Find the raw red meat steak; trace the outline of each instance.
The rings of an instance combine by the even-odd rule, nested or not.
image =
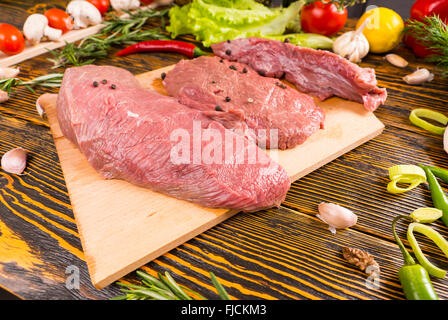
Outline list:
[[[284,169],[272,160],[252,142],[226,129],[219,123],[210,119],[200,111],[189,108],[181,104],[175,99],[141,87],[136,78],[126,70],[110,66],[89,66],[69,68],[65,72],[57,103],[57,113],[60,126],[64,136],[74,143],[86,157],[89,163],[106,178],[118,178],[181,199],[188,200],[209,207],[220,207],[252,211],[279,205],[283,201],[290,186],[290,181]],[[228,156],[224,163],[217,161],[209,163],[194,153],[195,143],[199,141],[200,151],[210,147],[211,140],[194,140],[195,133],[204,134],[212,132],[231,138],[239,148],[225,140],[217,146]],[[183,161],[173,161],[172,152],[179,146],[179,142],[172,139],[173,132],[181,132],[193,138],[181,146],[189,146],[192,150]],[[258,158],[251,164],[248,154],[258,152]]]
[[[227,128],[232,129],[236,128],[241,129],[247,127],[253,130],[260,147],[287,149],[302,143],[312,134],[323,127],[324,114],[311,97],[287,86],[278,80],[261,76],[250,67],[244,64],[231,62],[217,57],[200,57],[192,60],[181,60],[166,76],[163,82],[168,94],[178,98],[180,103],[192,108],[203,111],[209,116],[220,122]],[[274,137],[276,141],[271,141],[271,137]]]
[[[350,100],[362,103],[367,110],[372,111],[385,102],[387,95],[386,89],[378,88],[374,70],[370,68],[363,68],[329,51],[306,48],[275,40],[255,38],[247,38],[223,42],[212,45],[213,53],[223,58],[247,64],[263,75],[270,77],[280,78],[284,76],[286,80],[290,82],[303,92],[309,93],[323,100],[335,95]]]

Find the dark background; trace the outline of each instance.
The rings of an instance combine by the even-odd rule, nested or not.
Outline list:
[[[359,18],[369,5],[384,6],[394,10],[401,15],[406,20],[409,16],[410,9],[412,5],[415,1],[413,0],[370,0],[363,4],[356,5],[348,9],[350,18]],[[0,288],[0,300],[13,300],[18,298],[10,293]],[[281,0],[278,2],[282,2]]]

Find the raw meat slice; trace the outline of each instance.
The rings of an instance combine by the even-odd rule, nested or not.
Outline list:
[[[260,76],[251,68],[244,64],[231,62],[217,57],[201,57],[191,60],[182,60],[167,74],[163,82],[168,94],[178,98],[180,103],[192,108],[203,111],[207,115],[220,122],[227,128],[244,130],[246,126],[253,131],[259,146],[263,147],[284,149],[293,147],[304,142],[314,132],[323,127],[324,115],[322,111],[310,96],[298,92],[278,80]]]
[[[126,70],[110,66],[90,66],[69,68],[65,72],[57,103],[57,113],[60,126],[64,135],[75,144],[86,157],[90,164],[106,178],[124,179],[134,184],[209,207],[220,207],[252,211],[279,205],[283,201],[290,186],[290,181],[284,169],[272,160],[252,142],[226,129],[219,123],[202,114],[202,112],[189,108],[177,102],[175,98],[164,96],[156,92],[141,88],[136,78]],[[220,150],[227,157],[218,158]],[[200,136],[208,135],[208,140]],[[219,142],[220,137],[227,138]],[[190,138],[183,140],[179,137]]]
[[[386,89],[378,88],[374,70],[370,68],[363,68],[329,51],[306,48],[275,40],[255,38],[247,38],[223,42],[212,45],[213,52],[220,57],[247,64],[263,75],[270,77],[280,78],[284,76],[286,80],[295,85],[299,90],[316,96],[322,100],[326,99],[334,95],[362,103],[367,110],[372,111],[385,102],[387,95]]]

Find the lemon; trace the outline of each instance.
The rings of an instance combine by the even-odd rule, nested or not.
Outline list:
[[[390,9],[382,7],[378,7],[364,13],[357,23],[356,28],[358,28],[369,17],[369,21],[363,31],[363,32],[369,43],[371,52],[376,53],[384,53],[389,51],[396,47],[400,42],[402,38],[402,34],[404,27],[404,23],[399,14]]]

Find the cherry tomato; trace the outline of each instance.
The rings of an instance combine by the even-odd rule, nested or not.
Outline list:
[[[345,24],[347,19],[347,9],[339,10],[335,4],[325,4],[320,1],[317,1],[305,6],[302,10],[300,16],[302,29],[306,32],[319,34],[327,36],[331,36],[341,30]]]
[[[25,47],[25,41],[21,32],[15,27],[11,25],[4,23],[0,23],[0,51],[1,51],[8,55],[14,55],[19,53],[23,51]]]
[[[86,0],[92,4],[100,11],[101,15],[106,15],[104,14],[108,11],[110,2],[108,1],[110,0]]]
[[[45,14],[49,22],[49,26],[56,29],[60,29],[64,33],[73,29],[73,19],[65,11],[55,8],[46,11]]]
[[[142,3],[147,5],[151,4],[154,0],[141,0]]]

